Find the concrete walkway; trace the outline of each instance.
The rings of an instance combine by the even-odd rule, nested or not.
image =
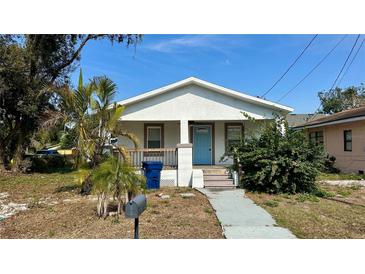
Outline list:
[[[244,197],[244,190],[240,189],[222,190],[213,190],[204,188],[198,190],[206,195],[215,211],[218,219],[221,223],[225,237],[228,239],[292,239],[296,238],[288,229],[276,226],[275,220],[271,216],[271,215],[262,208],[253,203],[253,201],[246,197]]]

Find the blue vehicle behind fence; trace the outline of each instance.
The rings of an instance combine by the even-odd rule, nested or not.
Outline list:
[[[158,161],[146,161],[142,162],[142,167],[144,170],[144,174],[146,178],[147,184],[147,189],[159,189],[160,187],[160,176],[163,165],[163,163]]]

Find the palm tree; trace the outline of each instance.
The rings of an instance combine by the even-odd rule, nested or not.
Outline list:
[[[67,86],[59,90],[59,94],[61,99],[60,107],[64,118],[64,122],[69,124],[75,129],[77,142],[77,147],[79,152],[76,163],[78,169],[82,163],[82,161],[89,157],[94,151],[95,147],[93,143],[91,134],[92,124],[92,120],[90,116],[90,106],[92,99],[93,90],[94,88],[92,84],[84,85],[83,80],[82,71],[80,70],[78,86],[75,90],[70,90]]]
[[[100,217],[106,217],[108,214],[108,195],[113,194],[113,198],[117,201],[117,207],[118,205],[117,213],[121,215],[123,202],[122,195],[126,194],[125,203],[129,201],[134,195],[138,194],[141,190],[145,188],[145,180],[144,176],[140,175],[135,172],[134,168],[129,165],[127,161],[122,161],[116,157],[110,157],[96,168],[92,173],[93,189],[97,194],[98,198],[97,209],[97,215]]]
[[[77,89],[73,90],[66,88],[60,90],[59,94],[61,98],[61,108],[63,111],[65,120],[74,127],[76,131],[77,145],[81,156],[84,160],[88,159],[93,167],[98,165],[100,161],[104,146],[108,142],[111,135],[118,135],[126,137],[132,141],[135,147],[139,146],[138,140],[133,134],[123,130],[118,122],[123,114],[124,107],[115,103],[112,104],[116,91],[116,86],[114,82],[105,76],[99,77],[95,77],[89,84],[85,85],[83,83],[82,71],[80,70],[79,82]],[[125,147],[117,147],[121,153],[123,158],[127,158]]]
[[[84,163],[89,162],[90,167],[96,167],[102,162],[105,145],[109,142],[111,135],[118,136],[123,136],[131,140],[135,147],[137,148],[139,144],[137,139],[133,134],[123,130],[119,122],[125,108],[117,103],[112,104],[117,88],[115,83],[105,76],[97,77],[84,86],[83,82],[82,71],[80,70],[79,80],[77,89],[73,90],[66,88],[60,90],[59,94],[61,98],[61,108],[63,111],[65,120],[74,127],[76,132],[77,146],[79,153],[77,164],[78,169]],[[90,192],[92,181],[88,175],[83,185],[82,192],[87,195]],[[124,161],[129,162],[127,148],[123,146],[116,147]]]

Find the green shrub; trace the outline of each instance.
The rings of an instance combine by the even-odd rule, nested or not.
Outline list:
[[[329,173],[336,174],[340,172],[340,170],[334,167],[336,159],[336,157],[332,156],[328,155],[323,159],[323,163],[322,172],[327,173]]]
[[[43,155],[40,157],[36,156],[32,158],[32,163],[31,170],[37,172],[49,172],[57,170],[67,169],[71,169],[73,165],[72,159],[59,155]]]
[[[310,193],[316,189],[315,179],[322,167],[323,159],[323,148],[309,142],[301,131],[295,131],[286,129],[286,134],[282,134],[281,128],[284,123],[284,120],[277,120],[266,125],[258,136],[252,136],[230,150],[229,155],[235,159],[233,169],[237,171],[241,170],[243,174],[240,186],[252,191],[256,191],[270,193],[294,193],[305,192]]]

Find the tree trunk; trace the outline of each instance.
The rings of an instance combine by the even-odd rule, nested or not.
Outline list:
[[[106,195],[104,191],[103,204],[103,216],[105,219],[108,215],[108,201],[109,203],[107,195]]]
[[[101,195],[99,194],[96,196],[98,197],[97,206],[97,216],[100,217],[102,216],[102,202]]]
[[[118,205],[117,210],[117,214],[119,214],[117,215],[122,214],[122,202],[123,204],[122,199],[120,195],[117,197],[117,207]]]
[[[17,171],[21,171],[20,168],[21,163],[23,159],[23,148],[21,142],[16,144],[17,147],[12,159],[13,161],[11,167],[12,171],[19,172]]]
[[[97,216],[100,217],[106,218],[108,215],[108,197],[105,192],[103,192],[98,194],[97,209]]]
[[[3,149],[2,148],[1,146],[0,148],[0,172],[3,171],[5,171],[7,168],[7,162],[6,155]]]

